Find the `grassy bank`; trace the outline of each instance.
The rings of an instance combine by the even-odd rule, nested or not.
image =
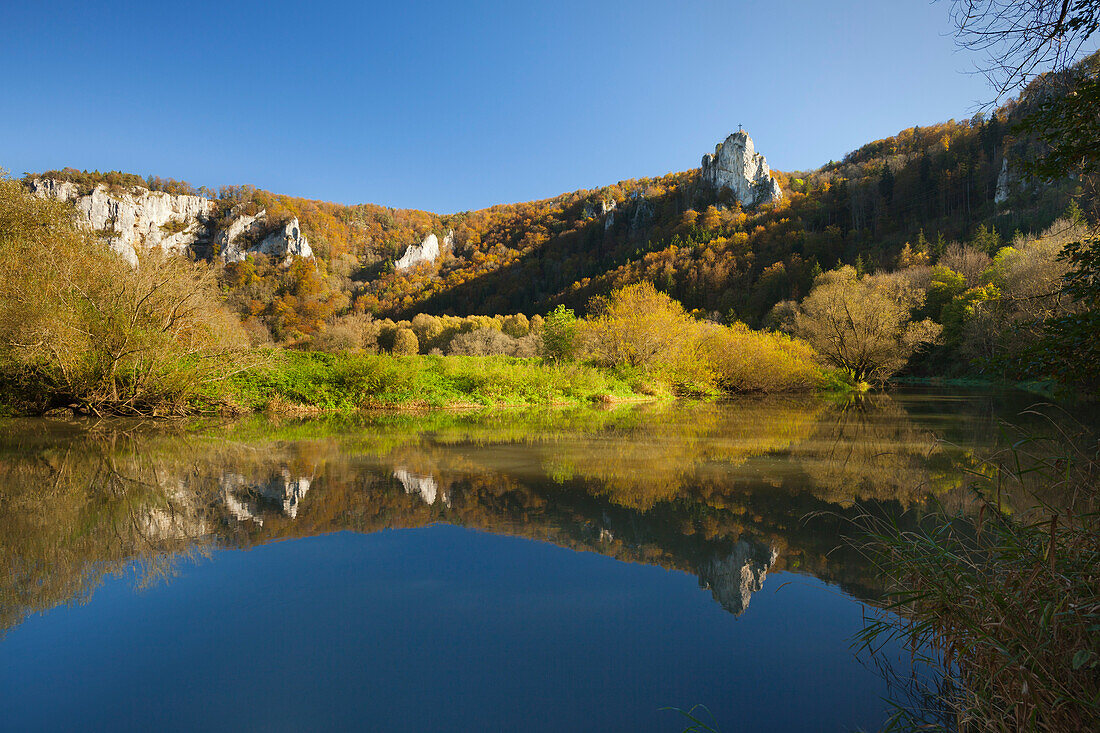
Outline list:
[[[503,405],[585,404],[672,397],[665,389],[641,376],[574,363],[557,364],[541,360],[496,356],[392,356],[271,350],[263,353],[259,364],[228,379],[202,395],[207,406],[246,412],[288,412],[303,411],[350,412],[374,408],[421,407],[428,408]]]

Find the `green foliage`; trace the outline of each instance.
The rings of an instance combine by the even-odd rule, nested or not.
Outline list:
[[[994,227],[988,227],[984,224],[979,224],[975,230],[969,244],[974,248],[992,255],[997,252],[1001,245],[1001,240],[999,235]]]
[[[281,350],[272,352],[262,367],[236,375],[223,396],[245,410],[298,411],[320,410],[350,412],[376,407],[529,404],[588,403],[600,397],[637,398],[625,380],[610,372],[571,363],[553,364],[507,357],[409,356],[399,358],[380,355],[344,354],[338,355]]]
[[[560,361],[572,359],[576,352],[579,325],[573,310],[560,305],[545,317],[540,333],[541,343],[541,353],[547,358],[553,361]]]
[[[979,307],[984,303],[997,301],[1001,293],[993,283],[969,288],[954,296],[952,300],[942,308],[940,321],[944,328],[944,337],[947,343],[958,347],[963,339],[963,331],[968,322],[973,320],[979,312]]]
[[[1100,235],[1093,233],[1088,236],[1066,244],[1058,258],[1069,266],[1069,270],[1064,276],[1065,292],[1087,309],[1100,309]]]
[[[944,266],[938,266],[933,271],[925,305],[926,312],[937,322],[944,323],[942,319],[944,310],[955,298],[967,290],[966,280],[964,276]]]

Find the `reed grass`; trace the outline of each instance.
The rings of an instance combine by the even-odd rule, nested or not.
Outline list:
[[[950,512],[941,507],[916,522],[865,513],[859,522],[864,534],[857,543],[871,557],[889,590],[885,607],[869,618],[856,645],[872,653],[894,639],[903,641],[912,654],[914,676],[905,704],[898,704],[886,730],[1021,731],[1100,731],[1100,514],[1097,509],[1100,456],[1095,439],[1062,434],[1049,441],[1025,435],[971,474],[978,513]],[[1028,504],[1034,507],[1024,511],[1011,509]]]

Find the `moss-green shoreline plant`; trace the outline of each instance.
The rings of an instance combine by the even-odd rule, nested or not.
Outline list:
[[[511,357],[401,356],[358,354],[339,354],[275,350],[269,353],[262,366],[238,374],[207,396],[211,404],[225,404],[243,411],[291,411],[296,406],[339,412],[352,412],[364,409],[409,406],[432,407],[507,405],[572,404],[651,398],[638,391],[639,382],[626,374],[570,362],[548,363],[538,359],[520,359]]]

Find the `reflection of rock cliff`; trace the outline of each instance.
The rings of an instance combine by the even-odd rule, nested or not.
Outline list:
[[[734,547],[728,555],[713,557],[698,568],[700,586],[710,589],[715,599],[723,608],[736,615],[741,614],[747,607],[753,593],[761,590],[767,572],[776,561],[778,554],[775,549],[741,540]]]
[[[284,469],[279,474],[260,481],[252,480],[236,473],[226,473],[218,480],[222,491],[222,499],[229,513],[239,521],[251,520],[262,526],[264,512],[278,511],[292,519],[297,517],[300,503],[310,488],[312,479],[304,477],[293,477],[288,470]]]
[[[147,570],[170,569],[173,557],[210,546],[243,547],[337,531],[372,532],[445,523],[487,532],[512,535],[693,574],[725,609],[740,614],[769,572],[792,571],[812,574],[862,598],[875,599],[881,590],[865,558],[840,546],[856,510],[843,507],[878,500],[885,511],[914,503],[926,492],[929,470],[943,455],[929,450],[927,427],[907,413],[906,404],[930,410],[927,401],[877,397],[842,408],[768,400],[716,405],[630,407],[608,412],[590,410],[484,416],[462,413],[417,418],[383,416],[371,427],[357,424],[311,439],[256,438],[245,425],[245,443],[231,430],[220,437],[185,439],[169,433],[88,431],[61,424],[9,431],[0,437],[0,633],[32,612],[88,595],[104,576],[138,560]],[[951,439],[987,455],[1003,434],[983,399],[973,419],[956,416]],[[940,481],[939,500],[962,511],[973,505],[970,492]]]
[[[433,476],[415,474],[403,468],[398,468],[393,471],[393,475],[404,487],[406,494],[417,495],[428,505],[434,505],[438,498],[441,498],[444,505],[450,508],[451,504],[449,492],[445,490],[440,493],[438,483]]]
[[[164,500],[152,506],[143,514],[139,512],[135,513],[134,522],[140,533],[148,542],[157,543],[172,540],[198,540],[206,536],[211,530],[204,513],[197,494],[187,489],[183,481],[164,486]]]

